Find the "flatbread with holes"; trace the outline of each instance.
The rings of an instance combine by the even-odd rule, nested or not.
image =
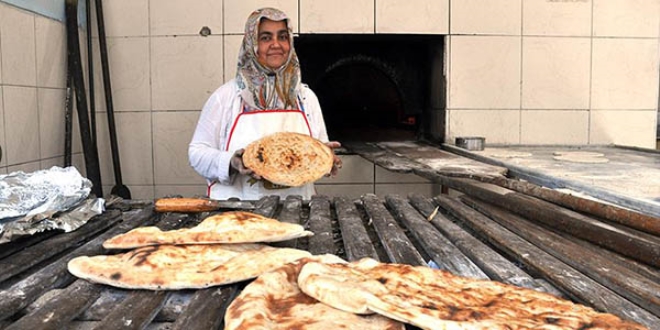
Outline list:
[[[261,275],[242,290],[241,294],[232,301],[225,314],[225,330],[256,329],[299,329],[303,330],[322,329],[359,329],[364,330],[381,329],[404,330],[403,324],[379,315],[361,316],[334,308],[320,302],[306,295],[299,290],[297,283],[298,274],[303,265],[311,261],[327,263],[346,263],[341,258],[329,254],[300,259],[270,272]]]
[[[320,141],[307,135],[288,132],[281,132],[266,136],[250,144],[246,147],[242,157],[245,166],[263,178],[277,185],[296,187],[314,182],[331,172],[334,157],[332,150]]]
[[[123,254],[75,257],[68,264],[68,271],[78,277],[94,282],[122,288],[159,290],[174,289],[196,289],[238,282],[254,278],[265,272],[278,268],[285,264],[312,255],[308,252],[289,248],[276,248],[261,244],[217,244],[215,245],[162,245],[139,248]]]
[[[492,281],[473,279],[453,275],[448,272],[420,266],[414,267],[409,265],[380,263],[371,259],[364,259],[356,263],[348,264],[328,264],[309,262],[302,267],[298,280],[299,288],[308,295],[336,308],[356,313],[376,313],[426,329],[500,330],[507,329],[647,329],[633,322],[620,320],[616,315],[600,313],[588,307],[555,297],[549,294]]]
[[[311,231],[306,231],[303,226],[279,221],[249,212],[235,211],[237,212],[227,212],[209,217],[193,228],[173,230],[164,232],[156,227],[145,227],[137,228],[126,233],[118,235],[107,240],[102,244],[105,249],[125,249],[162,244],[206,244],[229,243],[275,242],[313,235]]]

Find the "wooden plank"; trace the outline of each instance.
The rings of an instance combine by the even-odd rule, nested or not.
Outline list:
[[[641,213],[614,205],[580,197],[540,186],[526,181],[516,180],[505,178],[485,178],[485,182],[491,183],[562,206],[578,212],[583,212],[642,231],[658,236],[660,236],[660,218]]]
[[[464,223],[479,235],[507,255],[542,275],[549,281],[560,288],[574,299],[600,310],[633,320],[649,327],[660,324],[660,318],[624,298],[597,282],[508,230],[487,217],[453,198],[442,196],[437,196],[433,199],[442,207]]]
[[[548,202],[494,185],[473,180],[456,178],[441,177],[442,184],[492,204],[500,205],[510,211],[533,221],[538,222],[617,252],[634,259],[656,267],[660,267],[660,239],[649,234],[621,226],[605,223],[573,211],[560,207]]]
[[[54,297],[38,309],[36,309],[24,316],[5,329],[12,330],[33,329],[52,330],[64,329],[68,323],[90,305],[99,297],[103,287],[100,285],[96,285],[84,280],[77,280],[60,294]]]
[[[379,260],[378,255],[371,241],[360,216],[353,202],[343,197],[337,197],[333,199],[336,212],[348,261],[353,261],[365,258],[371,258],[375,260]]]
[[[481,202],[473,198],[464,196],[463,201],[470,206],[483,213],[506,228],[557,258],[610,289],[636,303],[656,315],[660,317],[660,284],[629,269],[626,265],[615,262],[611,259],[603,256],[599,253],[586,249],[574,242],[550,231],[533,224],[521,217],[512,214],[501,208]]]
[[[284,222],[296,224],[301,224],[302,200],[301,196],[287,196],[282,204],[282,208],[279,215],[277,217],[279,221]],[[291,240],[271,243],[273,246],[280,247],[296,248],[299,244],[299,239],[293,239]]]
[[[26,236],[14,241],[8,243],[4,243],[0,252],[0,259],[3,259],[17,252],[22,251],[27,248],[33,245],[48,239],[53,236],[62,233],[57,230],[49,230],[49,231],[33,234],[35,235]]]
[[[107,217],[96,216],[84,225],[74,231],[66,233],[62,233],[50,239],[29,247],[24,250],[4,259],[0,260],[0,283],[22,272],[39,263],[52,258],[54,256],[87,240],[101,231],[113,225],[119,221],[120,217],[105,218]]]
[[[457,247],[488,275],[492,279],[514,285],[547,292],[557,292],[556,288],[549,290],[540,284],[531,276],[522,270],[506,258],[450,220],[438,211],[431,219],[431,223]],[[413,194],[409,197],[413,206],[421,212],[421,214],[428,218],[435,211],[436,205],[432,200],[419,194]]]
[[[94,329],[97,330],[136,329],[144,329],[153,319],[163,305],[169,295],[169,291],[153,291],[141,290],[133,293],[103,319]]]
[[[240,291],[238,285],[233,285],[217,288],[209,288],[196,291],[188,305],[177,319],[172,326],[171,330],[192,330],[221,329],[221,327],[226,310],[231,302]]]
[[[61,286],[65,286],[74,281],[74,277],[67,270],[67,262],[78,256],[87,255],[96,255],[102,253],[103,250],[102,243],[109,238],[132,229],[146,222],[152,217],[153,211],[151,208],[146,208],[136,213],[128,214],[126,220],[100,235],[91,241],[67,254],[54,262],[8,288],[0,292],[0,320],[6,319],[27,306],[45,292],[51,289]],[[121,216],[120,211],[108,212],[103,215],[109,219],[113,217]]]
[[[328,254],[337,254],[337,248],[334,243],[332,228],[332,217],[330,211],[330,202],[328,196],[320,196],[313,196],[310,202],[309,230],[313,232],[314,236],[309,237],[309,252],[315,255],[330,253]]]
[[[272,218],[275,214],[277,210],[280,198],[279,196],[266,196],[257,201],[256,208],[251,212],[264,216]]]
[[[393,213],[400,220],[398,221],[406,226],[425,251],[440,268],[464,276],[481,279],[488,279],[488,276],[467,257],[449,240],[445,237],[426,219],[404,199],[398,196],[392,195],[387,195],[386,201]]]
[[[409,264],[415,266],[428,265],[405,234],[403,229],[399,225],[384,205],[382,201],[375,194],[367,194],[362,197],[362,201],[366,211],[370,218],[370,221],[374,227],[383,246],[391,262]]]

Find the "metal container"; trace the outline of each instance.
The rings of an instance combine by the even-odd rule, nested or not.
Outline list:
[[[455,143],[458,147],[472,151],[480,151],[484,150],[485,144],[485,137],[458,137],[455,139]]]

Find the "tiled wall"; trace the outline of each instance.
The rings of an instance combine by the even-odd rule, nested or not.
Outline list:
[[[658,97],[658,36],[660,28],[660,0],[195,0],[104,0],[114,104],[124,180],[136,198],[152,198],[174,193],[188,195],[205,194],[204,181],[187,164],[187,148],[200,110],[209,95],[220,85],[234,76],[244,21],[253,9],[264,6],[280,7],[291,16],[295,33],[411,33],[447,35],[446,52],[437,56],[437,62],[444,57],[446,72],[435,83],[446,78],[447,90],[444,99],[431,98],[435,124],[446,123],[446,131],[435,133],[451,142],[455,136],[484,135],[488,143],[519,144],[592,144],[615,143],[654,148]],[[0,174],[18,169],[31,170],[61,163],[63,153],[65,65],[65,36],[63,24],[0,2],[0,144],[3,150]],[[362,190],[380,193],[389,187],[384,182],[415,184],[414,189],[436,189],[426,182],[408,182],[411,178],[385,178],[381,187],[379,170],[368,164],[335,178],[324,180],[318,191],[346,193]],[[99,54],[95,57],[98,131],[104,192],[114,184],[102,92]],[[83,169],[80,142],[76,137],[74,162]],[[212,35],[203,38],[198,31],[207,26]],[[371,179],[353,177],[366,171]]]

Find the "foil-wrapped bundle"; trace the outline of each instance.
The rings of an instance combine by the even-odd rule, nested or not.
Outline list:
[[[74,166],[63,168],[55,166],[49,169],[28,173],[20,171],[0,176],[0,243],[6,243],[19,237],[47,230],[58,229],[68,232],[77,229],[95,215],[103,212],[104,201],[100,198],[88,199],[92,185],[91,181],[81,175]]]

